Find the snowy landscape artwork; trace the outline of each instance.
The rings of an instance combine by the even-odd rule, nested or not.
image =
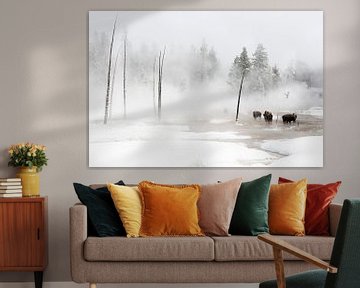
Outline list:
[[[89,167],[323,167],[323,11],[89,11]]]

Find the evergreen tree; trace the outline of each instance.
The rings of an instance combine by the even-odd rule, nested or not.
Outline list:
[[[195,48],[192,49],[192,57],[190,67],[191,75],[192,75],[191,79],[193,80],[195,84],[200,84],[205,82],[214,78],[215,75],[218,70],[218,66],[219,66],[217,57],[214,48],[209,49],[207,43],[203,42],[199,50]]]
[[[268,55],[266,50],[262,44],[258,44],[258,45],[253,55],[252,63],[251,80],[251,89],[254,91],[263,93],[264,96],[269,89],[272,81],[271,76],[271,70],[268,63]]]
[[[278,87],[281,81],[280,71],[278,67],[276,65],[272,67],[272,83],[273,87]]]
[[[236,56],[230,69],[228,76],[229,77],[228,84],[229,84],[234,88],[238,88],[238,86],[239,82],[242,77],[244,71],[250,69],[251,65],[250,59],[249,59],[246,47],[243,47],[243,49],[240,55],[241,56]]]
[[[263,71],[267,70],[269,66],[268,61],[268,55],[263,45],[261,43],[257,46],[256,50],[253,55],[253,60],[252,64],[254,69],[261,71]]]

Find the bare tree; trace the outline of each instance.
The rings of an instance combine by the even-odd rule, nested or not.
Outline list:
[[[123,49],[124,53],[123,54],[123,101],[124,107],[123,114],[125,119],[126,117],[126,71],[127,53],[127,34],[125,31],[125,34],[123,44]]]
[[[241,79],[240,84],[238,98],[237,107],[236,118],[236,122],[238,121],[239,111],[240,106],[240,102],[242,90],[244,80],[245,76],[246,70],[243,70]]]
[[[109,104],[109,119],[113,118],[112,117],[112,110],[113,104],[112,106],[113,99],[113,95],[115,83],[115,79],[116,75],[117,67],[118,58],[120,53],[120,48],[119,48],[117,53],[114,65],[112,78],[111,83],[111,90]]]
[[[104,124],[107,124],[109,118],[110,98],[111,75],[112,61],[112,57],[114,40],[115,36],[117,20],[117,16],[115,20],[113,26],[111,39],[109,51],[108,69],[107,76],[107,85],[106,90],[105,109],[104,120]]]
[[[161,110],[162,98],[161,100],[162,92],[162,82],[163,68],[164,60],[166,49],[166,47],[164,47],[164,49],[163,54],[160,50],[158,61],[158,119],[161,120]]]
[[[156,101],[155,94],[156,96],[155,79],[156,67],[156,63],[157,57],[154,57],[153,68],[153,104],[154,114],[156,118]]]

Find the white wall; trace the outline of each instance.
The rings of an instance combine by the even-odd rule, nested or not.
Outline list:
[[[275,181],[279,175],[294,178],[308,177],[310,181],[322,183],[340,179],[344,182],[336,201],[341,201],[346,197],[360,197],[360,168],[360,115],[359,111],[360,103],[360,52],[360,2],[356,0],[339,1],[317,0],[290,1],[286,0],[224,0],[220,1],[214,0],[154,0],[150,1],[130,0],[117,1],[113,0],[64,0],[60,1],[38,0],[27,1],[15,0],[1,0],[0,6],[0,177],[13,176],[16,170],[7,166],[8,157],[5,149],[11,144],[23,141],[39,142],[48,146],[49,165],[41,174],[41,194],[49,196],[49,265],[45,275],[45,281],[70,281],[69,262],[68,208],[77,201],[71,182],[96,183],[122,179],[131,184],[144,179],[172,183],[213,182],[219,179],[224,180],[241,175],[248,180],[272,171]],[[325,99],[324,168],[314,169],[147,169],[88,169],[88,142],[87,109],[88,104],[87,75],[87,16],[89,10],[118,10],[122,9],[158,10],[324,10]],[[0,281],[32,281],[32,273],[0,273]]]

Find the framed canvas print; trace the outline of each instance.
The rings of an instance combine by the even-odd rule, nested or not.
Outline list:
[[[323,11],[89,11],[89,167],[323,167]]]

